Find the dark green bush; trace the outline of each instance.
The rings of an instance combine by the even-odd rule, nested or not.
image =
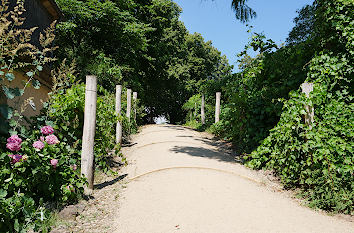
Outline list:
[[[247,164],[253,168],[259,169],[261,168],[272,169],[279,175],[286,188],[300,188],[304,191],[303,195],[310,201],[310,205],[316,207],[327,210],[351,214],[353,210],[353,205],[354,195],[353,190],[354,186],[353,177],[354,173],[353,164],[354,159],[353,152],[354,144],[353,140],[354,136],[353,130],[354,124],[354,103],[348,104],[339,96],[332,98],[334,96],[321,84],[317,84],[312,95],[312,102],[315,109],[315,121],[312,129],[303,123],[303,114],[305,113],[304,104],[312,104],[307,98],[294,91],[291,99],[285,102],[284,111],[279,122],[275,128],[271,130],[270,136],[265,139],[260,147],[252,153]]]
[[[353,130],[354,126],[353,83],[354,45],[353,41],[354,29],[352,23],[354,19],[354,2],[350,0],[333,0],[315,1],[314,6],[307,6],[301,12],[289,43],[280,48],[260,34],[254,34],[245,51],[241,53],[241,72],[225,78],[212,80],[209,84],[217,88],[208,88],[208,95],[212,97],[221,85],[223,102],[221,114],[221,121],[210,126],[210,131],[217,135],[232,141],[240,154],[251,153],[244,157],[248,166],[257,169],[271,169],[280,177],[286,188],[299,189],[311,206],[331,211],[352,214],[354,203],[354,168],[353,161],[354,135]],[[315,110],[315,118],[312,128],[304,124],[305,105],[313,106]],[[308,100],[300,90],[300,84],[304,82],[314,83],[314,89]],[[246,54],[248,47],[260,52],[254,59]]]
[[[331,211],[353,214],[354,198],[354,155],[353,151],[354,145],[354,125],[353,82],[354,72],[352,67],[354,63],[353,59],[354,47],[353,41],[354,29],[350,24],[354,19],[353,11],[354,7],[354,1],[343,0],[341,1],[321,1],[316,7],[316,35],[320,39],[321,50],[311,61],[307,75],[307,81],[314,83],[314,90],[308,99],[298,90],[293,92],[290,99],[284,102],[283,112],[277,125],[259,147],[251,155],[246,157],[249,166],[258,169],[262,168],[273,169],[280,177],[287,188],[300,188],[304,197],[308,199],[311,206]],[[303,124],[304,104],[314,107],[315,111],[314,123],[311,128]]]

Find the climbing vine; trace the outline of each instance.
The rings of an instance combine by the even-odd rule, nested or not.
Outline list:
[[[352,83],[353,71],[353,57],[354,49],[353,42],[354,28],[352,24],[354,19],[353,14],[354,5],[353,1],[340,0],[342,1],[322,1],[316,5],[317,18],[315,23],[317,36],[321,44],[321,50],[310,62],[306,81],[314,83],[314,90],[308,99],[298,90],[293,91],[289,100],[284,101],[283,111],[277,126],[270,131],[270,135],[265,139],[260,147],[249,156],[245,157],[249,166],[258,169],[262,168],[273,169],[281,178],[286,187],[291,188],[299,187],[303,191],[302,195],[307,198],[311,206],[327,210],[352,214],[354,195],[353,191],[354,187],[353,177],[354,173],[354,155],[353,151],[354,145],[354,118],[353,87]],[[315,117],[312,129],[303,124],[304,104],[315,107]]]

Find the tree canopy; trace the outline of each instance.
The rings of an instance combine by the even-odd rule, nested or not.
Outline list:
[[[135,0],[126,1],[112,0],[108,1],[90,0],[83,1],[75,0],[57,0],[65,16],[65,20],[57,26],[58,32],[59,58],[69,58],[77,62],[81,78],[88,74],[94,74],[98,76],[100,84],[107,89],[113,91],[116,84],[123,84],[138,91],[143,105],[146,107],[147,113],[146,122],[152,122],[153,117],[164,115],[172,122],[181,122],[184,118],[184,112],[181,112],[182,105],[191,96],[196,84],[208,79],[219,78],[230,74],[232,69],[227,60],[217,49],[213,47],[211,42],[205,42],[200,34],[189,34],[183,23],[178,19],[181,12],[180,7],[172,1],[164,0],[139,1]]]

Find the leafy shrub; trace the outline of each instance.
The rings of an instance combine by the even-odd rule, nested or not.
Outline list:
[[[182,109],[186,111],[187,113],[185,121],[186,121],[185,125],[193,128],[199,130],[205,130],[206,128],[211,126],[214,122],[214,115],[215,115],[214,111],[214,106],[210,104],[213,100],[211,96],[205,96],[205,104],[204,108],[205,114],[205,125],[202,125],[201,120],[201,116],[200,112],[201,106],[201,101],[202,99],[201,94],[196,94],[189,98],[189,100],[183,105]]]
[[[200,114],[199,114],[201,106],[201,96],[202,95],[198,94],[193,96],[183,105],[182,109],[188,112],[187,116],[187,120],[200,119]]]
[[[25,92],[27,87],[31,85],[37,90],[40,86],[40,82],[34,77],[43,70],[43,66],[54,60],[51,53],[56,49],[53,45],[54,37],[54,23],[36,38],[32,37],[36,28],[24,29],[25,20],[22,16],[25,11],[24,6],[24,1],[18,1],[13,9],[9,9],[9,1],[3,0],[0,9],[0,45],[1,49],[0,56],[0,92],[1,102],[5,97],[5,104],[0,105],[0,180],[1,184],[0,193],[0,232],[25,232],[29,229],[48,231],[42,226],[49,214],[45,207],[49,203],[65,204],[74,202],[82,194],[84,181],[76,169],[78,162],[76,158],[72,156],[76,151],[64,142],[59,142],[57,137],[49,134],[43,143],[40,139],[39,127],[32,127],[29,131],[24,125],[24,118],[23,114],[31,99],[24,100],[20,98]],[[26,78],[24,83],[18,86],[13,86],[13,82],[17,77],[15,71],[24,73]],[[12,109],[6,104],[7,100],[15,100],[16,105]],[[40,46],[35,46],[32,40],[38,40]],[[11,152],[4,150],[5,144]],[[52,130],[44,132],[52,135]],[[12,135],[8,140],[9,131]]]
[[[202,84],[201,88],[206,96],[206,102],[213,104],[208,105],[207,120],[207,126],[211,132],[234,143],[239,153],[249,153],[257,147],[265,137],[269,136],[269,130],[273,128],[279,120],[282,109],[282,102],[277,101],[280,98],[287,98],[290,91],[298,88],[301,83],[305,80],[307,68],[304,68],[306,63],[309,61],[313,53],[312,43],[306,42],[284,46],[280,48],[271,40],[267,39],[263,34],[254,33],[251,38],[250,42],[246,46],[244,51],[239,54],[241,72],[228,76],[212,79]],[[213,125],[214,121],[214,114],[215,92],[221,90],[222,94],[222,101],[220,121],[217,125]],[[251,58],[248,54],[249,49],[260,52],[255,58]],[[193,100],[192,97],[186,104],[192,104]]]
[[[68,88],[62,88],[58,90],[51,95],[51,100],[50,104],[46,105],[44,111],[48,115],[44,115],[39,119],[38,124],[45,122],[53,124],[59,135],[67,143],[81,151],[84,116],[85,92],[85,84],[75,84]],[[98,88],[96,122],[95,141],[94,154],[95,152],[95,162],[97,167],[106,171],[109,169],[109,159],[115,155],[120,155],[120,145],[117,145],[115,141],[115,136],[116,124],[118,120],[121,120],[123,128],[123,135],[126,139],[131,133],[137,132],[137,126],[132,114],[131,122],[128,122],[128,120],[124,113],[126,108],[125,93],[122,94],[122,112],[120,117],[117,116],[115,112],[115,96],[107,91],[103,87],[99,86]],[[78,159],[81,155],[78,153],[76,155]]]
[[[311,206],[331,211],[353,214],[354,186],[354,155],[353,151],[354,145],[354,115],[353,92],[352,77],[354,76],[352,67],[353,61],[353,27],[348,23],[353,21],[352,10],[354,6],[353,1],[321,1],[316,7],[316,31],[320,38],[322,49],[311,61],[306,81],[314,83],[314,90],[308,99],[298,91],[294,91],[288,101],[284,101],[283,112],[279,122],[259,148],[247,157],[249,166],[258,169],[262,168],[273,169],[280,177],[287,188],[301,188],[303,195],[308,199]],[[314,123],[312,129],[303,123],[302,117],[305,113],[304,105],[314,106],[315,112]]]
[[[46,203],[56,203],[60,205],[74,202],[82,195],[84,181],[79,172],[83,121],[85,94],[85,84],[75,84],[74,67],[65,66],[65,60],[59,69],[62,72],[53,72],[54,87],[48,102],[44,103],[42,114],[34,119],[34,125],[30,127],[30,131],[13,120],[10,124],[21,137],[26,139],[21,144],[21,156],[9,157],[9,153],[1,153],[0,162],[0,182],[7,184],[0,191],[0,204],[3,208],[0,217],[0,228],[3,232],[24,231],[29,228],[41,229],[43,222],[50,215],[45,207]],[[96,164],[98,168],[106,171],[110,168],[108,163],[111,156],[120,153],[120,145],[115,144],[115,126],[119,118],[115,113],[115,96],[99,86],[98,88],[96,133],[95,140],[95,152]],[[125,138],[138,129],[133,117],[130,123],[123,113],[120,119],[123,123]],[[7,146],[13,150],[18,150],[19,144],[12,144]],[[52,134],[55,129],[56,136],[51,135],[43,139],[41,134]],[[39,131],[40,126],[46,124],[51,125],[46,127]],[[126,107],[124,98],[122,113]]]
[[[75,152],[66,142],[60,142],[53,132],[45,132],[41,134],[39,129],[31,132],[28,137],[23,136],[23,142],[20,136],[14,135],[8,139],[7,147],[12,152],[4,152],[0,154],[0,181],[2,184],[0,191],[0,228],[1,232],[23,232],[31,226],[38,230],[45,219],[44,215],[48,216],[44,207],[45,203],[54,202],[61,204],[70,203],[74,202],[83,192],[84,179],[80,175],[77,169],[79,162],[73,155]]]
[[[279,120],[282,110],[282,103],[277,100],[281,98],[288,99],[288,95],[290,91],[298,88],[305,79],[307,70],[306,64],[310,59],[313,54],[312,43],[306,42],[284,46],[279,48],[272,40],[267,40],[264,35],[255,33],[246,47],[244,51],[239,54],[240,60],[240,67],[242,71],[225,80],[222,91],[225,100],[224,113],[220,119],[226,123],[223,132],[220,132],[223,136],[230,139],[237,147],[239,153],[249,153],[260,145],[261,141],[269,135],[269,130],[273,128]],[[251,48],[259,53],[255,58],[251,58],[246,52]]]
[[[354,109],[354,104],[347,104],[343,101],[334,99],[324,101],[323,96],[332,97],[327,91],[316,85],[313,94],[312,103],[315,103],[315,120],[314,127],[310,130],[308,126],[303,123],[303,114],[305,113],[304,104],[312,104],[305,97],[295,92],[290,100],[285,102],[284,109],[281,119],[277,126],[271,130],[270,136],[265,139],[261,146],[251,154],[248,164],[250,167],[258,169],[262,168],[273,169],[280,177],[286,188],[300,187],[304,192],[304,196],[308,198],[311,206],[333,211],[351,213],[353,205],[354,195],[352,191],[354,187],[353,176],[354,171],[353,166],[354,157],[353,152],[354,145],[353,141],[354,135],[353,131],[354,121],[353,113]]]
[[[207,131],[208,131],[213,134],[220,137],[220,136],[224,136],[224,132],[225,128],[223,128],[227,125],[224,124],[224,121],[220,121],[216,123],[215,123],[208,128]]]
[[[25,19],[20,16],[24,13],[24,1],[18,1],[13,10],[9,9],[9,4],[8,0],[2,0],[0,8],[0,45],[1,49],[0,58],[0,92],[1,104],[4,97],[8,99],[16,99],[17,105],[12,109],[6,104],[0,105],[0,180],[1,184],[0,193],[0,232],[26,232],[31,229],[44,232],[48,231],[44,223],[50,215],[49,206],[56,205],[60,206],[77,201],[83,192],[83,186],[86,180],[80,176],[80,158],[84,105],[84,84],[75,84],[74,67],[65,66],[65,60],[59,68],[60,72],[53,72],[54,87],[48,102],[44,103],[42,115],[25,123],[23,113],[32,99],[23,100],[19,97],[25,93],[27,87],[31,85],[37,90],[41,84],[35,78],[46,64],[55,60],[51,53],[57,48],[52,46],[54,39],[54,28],[55,22],[39,36],[39,47],[35,46],[31,41],[36,40],[32,35],[36,28],[22,29]],[[119,153],[119,145],[115,145],[115,125],[118,119],[114,110],[114,96],[101,87],[98,88],[96,141],[95,152],[97,166],[102,169],[107,169],[108,154]],[[128,123],[128,118],[121,116],[127,135],[138,128],[134,119]],[[15,78],[15,72],[25,72],[26,79],[23,85],[14,87],[12,82]],[[5,145],[11,152],[4,151]],[[11,136],[5,143],[10,132]],[[141,114],[141,107],[137,113]]]
[[[280,48],[260,34],[254,34],[245,51],[240,54],[241,72],[220,80],[213,80],[210,85],[222,86],[224,103],[221,114],[221,121],[210,126],[209,130],[215,134],[231,140],[238,149],[240,154],[251,153],[244,157],[248,166],[257,169],[271,169],[280,177],[286,188],[299,189],[311,206],[331,211],[353,214],[354,167],[353,162],[354,135],[353,77],[354,29],[352,25],[354,2],[349,0],[315,1],[314,6],[307,6],[300,14],[288,44]],[[304,124],[303,116],[306,112],[304,105],[314,106],[315,112],[314,124],[312,128]],[[299,87],[304,81],[314,83],[314,90],[308,99],[300,92]],[[248,47],[260,52],[254,59],[247,55]],[[208,94],[214,94],[214,90]]]
[[[40,116],[36,117],[29,131],[14,120],[9,124],[14,127],[12,131],[17,133],[23,138],[27,138],[20,144],[9,144],[8,148],[17,151],[21,145],[21,153],[14,155],[7,153],[1,153],[0,160],[0,181],[6,185],[0,189],[0,206],[4,207],[0,213],[0,228],[1,232],[25,231],[29,228],[40,229],[43,225],[43,221],[50,215],[45,206],[49,203],[56,203],[60,205],[75,202],[82,194],[84,181],[79,172],[83,122],[85,95],[85,84],[75,84],[74,67],[65,66],[65,60],[59,69],[62,72],[53,72],[54,87],[49,100],[45,103]],[[95,161],[98,168],[106,171],[110,168],[108,163],[111,156],[120,153],[120,145],[115,144],[115,126],[119,118],[115,113],[115,96],[98,85],[97,115],[95,142]],[[126,137],[138,129],[133,117],[130,123],[123,113],[119,120],[123,121],[124,133]],[[43,128],[39,131],[40,126],[46,124],[51,125]],[[43,139],[44,134],[51,134]],[[123,103],[123,112],[126,107]],[[55,129],[56,136],[52,135]]]

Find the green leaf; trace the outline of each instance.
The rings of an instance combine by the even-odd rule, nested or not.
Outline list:
[[[17,125],[17,121],[15,119],[11,119],[9,123],[9,124],[11,127],[15,127]],[[14,114],[14,117],[17,117],[15,115],[17,114]]]
[[[12,99],[17,96],[21,96],[23,95],[24,91],[23,89],[19,89],[18,87],[14,88],[9,88],[5,86],[2,87],[4,93],[8,99]]]
[[[2,88],[4,93],[8,99],[13,99],[15,97],[14,93],[12,93],[10,89],[8,87],[4,86]]]
[[[42,71],[43,69],[43,67],[39,65],[35,68],[39,71]]]
[[[30,71],[25,74],[29,77],[33,77],[34,75],[35,74],[31,71]]]
[[[18,219],[15,219],[14,225],[14,229],[17,233],[20,229],[20,227]]]
[[[16,78],[15,77],[13,73],[6,73],[5,76],[8,81],[12,81]]]
[[[35,89],[39,89],[41,85],[39,81],[38,80],[34,80],[32,81],[32,85]]]
[[[5,198],[7,194],[7,191],[2,189],[0,189],[0,198]]]
[[[17,134],[17,131],[13,130],[9,130],[10,135],[14,135]]]

